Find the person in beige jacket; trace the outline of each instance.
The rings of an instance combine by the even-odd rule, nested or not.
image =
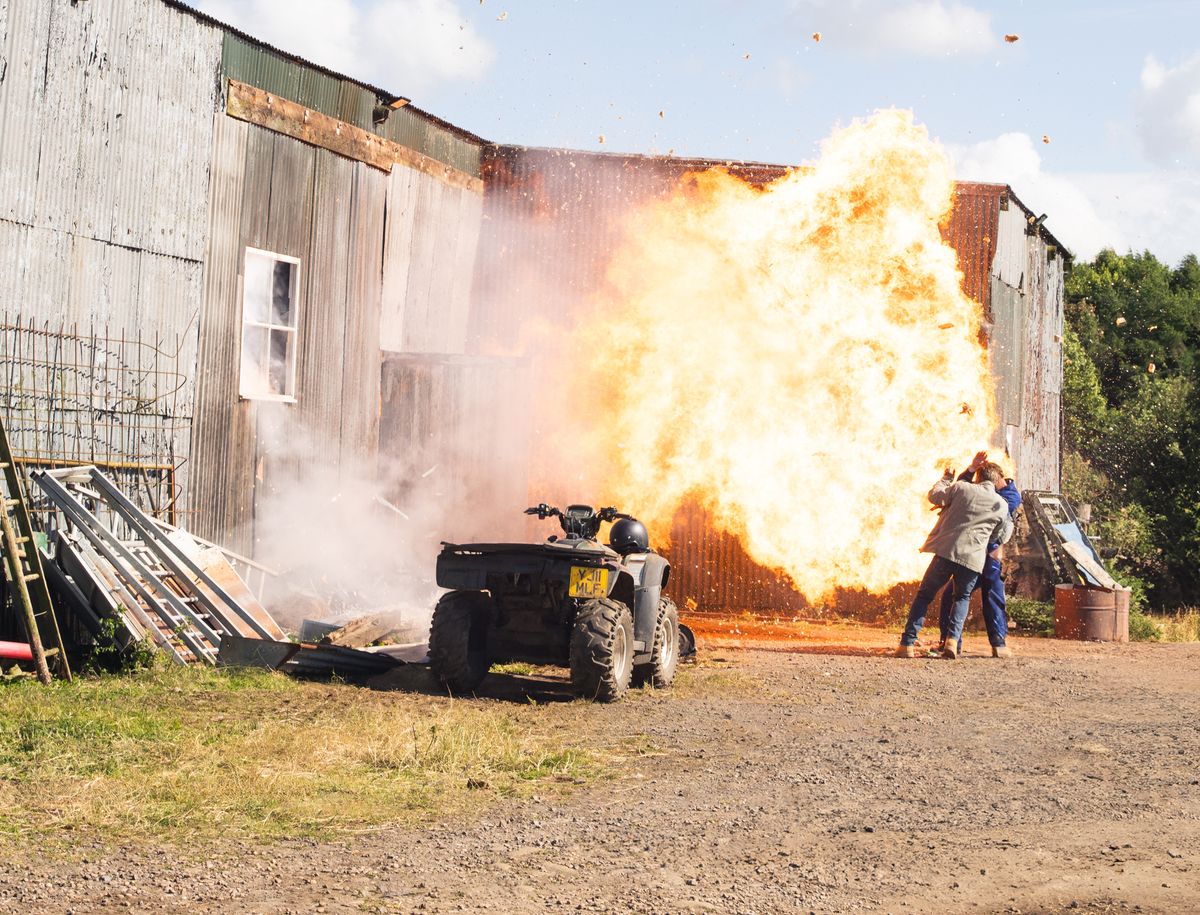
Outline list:
[[[1013,528],[1007,503],[997,493],[997,488],[1005,485],[1003,470],[995,463],[985,462],[977,469],[974,482],[955,481],[953,471],[949,469],[928,494],[929,501],[942,509],[936,523],[920,551],[934,554],[912,603],[897,655],[901,657],[914,657],[917,636],[924,623],[930,603],[947,582],[953,582],[954,606],[942,656],[953,659],[958,655],[958,643],[969,608],[969,600],[984,567],[989,544],[1008,542]]]

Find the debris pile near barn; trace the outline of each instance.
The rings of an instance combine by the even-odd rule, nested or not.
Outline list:
[[[29,476],[41,494],[46,536],[42,559],[56,615],[69,643],[79,645],[110,637],[119,650],[140,644],[151,646],[178,663],[266,667],[304,676],[337,675],[347,678],[382,673],[403,662],[391,656],[360,650],[383,634],[384,621],[367,617],[336,630],[342,636],[320,645],[292,641],[260,601],[261,589],[273,570],[144,513],[98,468],[91,465],[52,470],[34,470]]]

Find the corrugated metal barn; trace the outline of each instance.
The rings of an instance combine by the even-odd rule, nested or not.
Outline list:
[[[436,467],[450,511],[485,492],[519,510],[527,499],[524,454],[495,444],[528,419],[519,329],[533,320],[562,318],[595,287],[623,215],[638,202],[667,192],[683,173],[717,164],[760,184],[784,173],[778,166],[494,146],[378,88],[306,63],[168,0],[25,0],[0,6],[0,360],[6,381],[0,405],[21,460],[43,466],[93,462],[115,474],[143,506],[235,550],[254,555],[256,506],[305,462],[332,462],[368,474],[381,456],[425,474]],[[1005,185],[962,184],[946,236],[959,253],[966,291],[985,306],[1005,435],[1024,487],[1058,489],[1063,249]],[[752,566],[730,538],[709,534],[702,518],[679,518],[676,538],[677,596],[710,608],[786,608],[796,596],[772,574]],[[690,572],[722,563],[721,589]],[[389,479],[392,498],[403,499],[409,481]]]

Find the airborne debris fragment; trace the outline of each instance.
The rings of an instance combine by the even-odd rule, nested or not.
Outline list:
[[[812,40],[817,43],[821,42],[822,36],[822,32],[817,31],[812,34]]]
[[[1147,368],[1148,373],[1153,374],[1156,370],[1156,363],[1150,362]]]
[[[503,21],[507,19],[508,15],[507,11],[500,13],[497,17],[497,21]]]
[[[1048,145],[1050,142],[1050,138],[1048,134],[1044,134],[1042,137],[1042,141],[1043,143]]]
[[[1018,41],[1020,36],[1016,34],[1011,33],[1004,36],[1004,40],[1008,43],[1014,43]]]
[[[1122,326],[1127,323],[1125,316],[1118,316],[1115,322],[1116,326]]]

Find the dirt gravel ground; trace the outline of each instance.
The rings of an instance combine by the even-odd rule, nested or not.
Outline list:
[[[597,742],[629,750],[617,776],[565,794],[518,801],[482,797],[479,811],[419,828],[395,826],[333,843],[291,842],[265,847],[223,846],[204,851],[150,845],[114,848],[79,845],[66,860],[47,858],[34,849],[0,864],[0,910],[7,912],[648,912],[1198,912],[1200,901],[1200,645],[1091,645],[1033,640],[1014,641],[1019,657],[1004,662],[985,657],[986,641],[968,640],[968,657],[956,662],[886,658],[894,636],[869,633],[732,644],[711,634],[699,668],[675,692],[637,695],[622,705],[582,707],[581,721]],[[503,677],[490,685],[479,703],[562,699],[564,680]]]

